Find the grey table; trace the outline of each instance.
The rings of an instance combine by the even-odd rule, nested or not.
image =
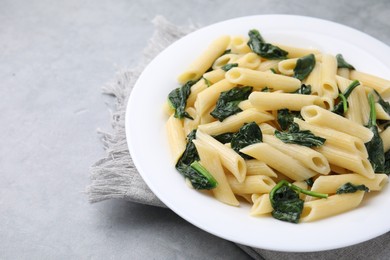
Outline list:
[[[338,22],[356,28],[390,45],[390,2],[385,0],[379,1],[312,1],[308,0],[284,1],[259,0],[245,1],[162,1],[88,0],[53,1],[45,0],[27,1],[1,0],[0,5],[0,107],[1,114],[0,139],[0,259],[125,259],[189,259],[247,259],[247,255],[233,244],[198,229],[185,221],[168,209],[157,208],[121,201],[109,201],[90,205],[83,191],[89,181],[88,172],[89,166],[104,155],[96,129],[110,130],[109,119],[110,98],[100,94],[100,86],[114,78],[116,70],[136,65],[146,42],[153,32],[151,19],[159,13],[178,24],[188,24],[189,20],[204,25],[239,16],[274,13],[283,13],[313,16]]]

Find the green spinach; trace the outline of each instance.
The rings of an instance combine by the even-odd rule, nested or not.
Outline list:
[[[235,67],[238,67],[238,63],[229,63],[225,65],[220,68],[225,71],[226,71],[226,72]]]
[[[311,86],[309,85],[302,84],[301,87],[294,92],[293,93],[306,95],[310,95],[311,93]]]
[[[228,49],[224,51],[221,56],[222,56],[226,54],[230,54],[231,53],[231,49]]]
[[[245,86],[247,87],[236,87],[229,90],[221,93],[219,97],[215,108],[210,114],[215,118],[222,122],[226,118],[237,113],[243,111],[237,106],[241,101],[246,100],[252,91],[253,87]]]
[[[168,96],[168,100],[170,105],[175,111],[174,117],[181,119],[185,117],[190,119],[194,119],[185,111],[187,100],[191,92],[191,86],[197,82],[195,81],[189,81],[186,83],[181,87],[175,89],[170,92]]]
[[[375,173],[383,173],[385,165],[385,155],[383,146],[383,142],[379,134],[378,128],[376,122],[376,117],[375,102],[374,97],[372,91],[368,96],[370,107],[370,114],[369,121],[367,126],[373,133],[373,138],[369,142],[365,143],[366,148],[369,156],[368,158],[372,166]]]
[[[338,54],[336,55],[337,63],[338,68],[345,68],[353,70],[355,70],[355,69],[352,65],[345,61],[345,60],[342,55],[343,54]]]
[[[199,190],[203,189],[207,189],[207,190],[215,188],[217,184],[214,178],[212,178],[211,174],[208,174],[201,170],[201,171],[198,170],[196,164],[193,165],[194,162],[199,161],[199,156],[195,146],[192,140],[196,139],[196,130],[194,130],[188,134],[187,139],[187,144],[184,152],[181,157],[178,161],[175,167],[183,176],[189,180],[194,188]]]
[[[307,55],[298,59],[296,65],[294,69],[294,73],[293,77],[294,77],[302,81],[303,80],[309,75],[314,68],[316,62],[314,54],[311,54]]]
[[[312,187],[314,183],[314,179],[312,178],[308,178],[310,179],[306,179],[305,182],[308,186]]]
[[[332,112],[342,116],[348,109],[348,105],[349,107],[347,100],[350,95],[355,88],[360,85],[359,81],[356,80],[352,82],[351,83],[344,92],[345,93],[339,94],[340,101],[339,99],[339,101],[334,107],[332,111]]]
[[[384,173],[389,176],[390,174],[390,150],[385,153],[385,158]]]
[[[275,130],[275,136],[279,139],[285,143],[296,144],[308,147],[317,147],[323,145],[327,139],[314,135],[311,131],[307,130],[301,130],[299,129],[299,125],[295,123],[291,123],[286,132],[282,132],[277,130]]]
[[[206,189],[210,189],[214,188],[219,184],[206,168],[203,167],[199,161],[195,161],[189,166],[199,174],[203,176],[207,181],[205,187],[206,185]]]
[[[303,209],[304,201],[299,198],[299,193],[302,193],[311,196],[322,198],[327,198],[328,194],[319,193],[303,189],[285,180],[283,180],[274,186],[269,195],[270,201],[273,208],[272,215],[276,219],[293,223],[298,223]]]
[[[248,34],[249,36],[248,46],[252,49],[251,50],[260,56],[267,59],[286,59],[288,54],[288,52],[280,48],[269,43],[266,43],[262,37],[258,30],[254,29],[250,30]]]
[[[293,122],[295,117],[302,119],[300,112],[301,111],[291,111],[288,109],[281,109],[277,111],[277,121],[279,125],[283,131],[288,129],[288,128]]]
[[[214,136],[213,136],[216,140],[224,144],[226,143],[230,143],[235,133],[229,132],[221,134]]]
[[[236,151],[238,153],[245,159],[251,159],[252,157],[239,152],[241,149],[249,145],[256,143],[262,142],[262,133],[260,128],[255,122],[251,122],[251,123],[244,124],[239,130],[238,132],[234,134],[231,140],[231,145],[232,149]]]
[[[357,191],[362,191],[369,192],[369,190],[366,186],[362,184],[363,185],[355,185],[349,182],[347,182],[341,186],[336,190],[336,194],[354,193]]]

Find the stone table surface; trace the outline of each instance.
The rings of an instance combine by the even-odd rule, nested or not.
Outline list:
[[[90,205],[84,191],[89,182],[89,166],[105,155],[96,131],[97,127],[110,132],[110,109],[112,105],[112,99],[101,94],[101,86],[113,79],[116,71],[136,65],[145,44],[153,32],[152,18],[160,14],[176,24],[187,25],[191,22],[204,25],[236,17],[259,14],[291,14],[311,16],[338,22],[365,32],[390,45],[390,1],[342,0],[315,1],[305,0],[280,1],[262,0],[238,1],[187,1],[83,0],[54,1],[44,0],[27,1],[15,0],[2,0],[0,7],[0,105],[1,114],[0,139],[0,259],[248,259],[247,255],[232,243],[212,235],[193,226],[168,209],[157,208],[123,201],[107,201]]]

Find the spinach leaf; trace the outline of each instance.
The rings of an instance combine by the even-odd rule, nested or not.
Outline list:
[[[224,144],[226,143],[230,143],[235,133],[230,132],[226,132],[228,133],[224,133],[216,136],[213,136],[216,140]]]
[[[299,125],[295,123],[291,123],[289,127],[287,132],[281,132],[277,130],[275,130],[275,136],[279,139],[285,143],[297,144],[300,145],[308,147],[312,147],[319,146],[323,145],[327,139],[314,135],[311,131],[307,130],[301,130],[299,129]]]
[[[271,203],[273,208],[272,215],[276,219],[293,223],[298,223],[303,209],[304,201],[299,198],[299,194],[291,188],[287,186],[282,186],[274,192],[272,198]]]
[[[368,96],[370,107],[370,114],[369,121],[367,127],[374,133],[373,138],[369,142],[365,143],[366,148],[369,156],[368,158],[372,166],[375,173],[383,173],[385,165],[385,155],[383,146],[383,142],[379,134],[378,128],[376,124],[376,117],[375,102],[373,94],[369,92]]]
[[[236,87],[229,90],[221,93],[218,100],[215,108],[210,114],[215,118],[222,122],[226,118],[237,113],[243,111],[237,106],[241,101],[246,100],[252,91],[253,87],[245,86],[247,87]]]
[[[301,87],[294,92],[293,93],[306,95],[310,95],[311,93],[311,86],[309,85],[302,84]]]
[[[170,92],[168,96],[168,100],[170,104],[170,105],[175,111],[174,117],[181,119],[185,117],[190,119],[194,119],[185,111],[187,100],[191,92],[190,88],[191,88],[192,85],[196,83],[196,81],[189,81],[186,83],[181,87],[175,89]]]
[[[231,49],[228,49],[224,51],[221,56],[222,56],[226,54],[230,54],[231,53]]]
[[[390,150],[385,153],[385,158],[384,173],[389,176],[390,174]]]
[[[293,122],[295,117],[302,119],[300,112],[301,111],[291,111],[287,109],[281,109],[277,111],[277,120],[280,126],[283,131],[288,129],[288,128]]]
[[[199,160],[199,156],[195,146],[192,140],[196,139],[196,130],[194,130],[188,134],[187,139],[187,143],[186,148],[180,159],[178,161],[175,167],[185,178],[189,179],[192,185],[196,189],[212,189],[216,187],[216,183],[209,176],[204,174],[204,172],[199,172],[190,165]]]
[[[272,216],[277,219],[293,223],[298,223],[303,209],[304,201],[299,198],[299,193],[302,193],[311,196],[322,198],[327,198],[329,195],[306,190],[299,187],[286,181],[287,180],[283,180],[274,186],[269,195],[270,201],[273,208]]]
[[[336,194],[354,193],[357,191],[362,191],[369,192],[369,190],[366,186],[362,184],[363,185],[355,185],[349,182],[347,182],[341,186],[336,190]]]
[[[265,87],[261,89],[261,92],[271,92],[271,89],[267,87]]]
[[[378,102],[382,107],[387,114],[390,115],[390,103],[384,100],[379,93],[375,90],[374,91],[378,99]]]
[[[247,44],[251,49],[254,52],[260,56],[267,59],[285,59],[287,58],[288,52],[280,48],[269,43],[266,43],[262,37],[258,30],[252,29],[254,30],[250,30],[248,34],[250,39],[249,40]]]
[[[314,68],[316,62],[314,54],[311,54],[307,55],[298,59],[296,65],[294,69],[294,73],[293,77],[294,77],[302,81],[304,79],[309,75]]]
[[[226,71],[226,72],[235,67],[238,67],[238,63],[229,63],[225,65],[220,68],[225,71]]]
[[[241,149],[249,145],[256,143],[262,142],[262,133],[260,128],[255,122],[251,122],[243,125],[236,134],[234,134],[232,139],[231,140],[231,147],[245,159],[251,159],[252,157],[239,152]]]
[[[348,104],[347,100],[350,95],[355,88],[360,85],[359,81],[356,80],[352,82],[351,83],[344,92],[345,93],[339,94],[339,98],[341,99],[334,107],[332,111],[332,112],[337,114],[343,116],[344,113],[347,112],[348,108]]]
[[[218,184],[218,183],[215,179],[210,173],[207,169],[202,166],[199,161],[195,161],[189,166],[199,174],[205,177],[207,181],[205,184],[208,190],[216,187]]]
[[[306,179],[305,181],[308,186],[312,187],[314,183],[314,179],[312,178],[308,178],[310,179]]]
[[[345,61],[345,60],[342,55],[343,54],[337,54],[336,56],[338,68],[347,68],[352,70],[356,70],[355,69],[352,65]]]

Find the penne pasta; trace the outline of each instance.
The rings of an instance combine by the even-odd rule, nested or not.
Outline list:
[[[362,117],[360,101],[358,91],[357,93],[357,88],[364,88],[360,85],[353,90],[349,96],[347,100],[349,105],[348,110],[345,115],[345,117],[352,121],[361,125],[364,125],[363,119]],[[336,76],[337,83],[339,88],[341,92],[345,92],[352,82],[351,80],[338,76]]]
[[[260,129],[263,134],[273,135],[276,129],[275,127],[267,123],[263,123],[259,124]]]
[[[305,56],[311,54],[320,54],[320,51],[316,49],[312,48],[303,48],[292,46],[281,44],[276,44],[278,47],[288,52],[288,58],[297,58]]]
[[[249,97],[249,100],[252,105],[253,106],[261,110],[277,110],[286,108],[290,110],[299,111],[305,106],[311,105],[315,105],[325,107],[325,105],[323,101],[320,97],[312,95],[304,95],[284,93],[266,92],[252,92]]]
[[[216,59],[217,60],[213,63],[212,68],[214,70],[219,69],[224,66],[228,64],[235,63],[241,56],[237,54],[232,54],[231,53],[223,55]]]
[[[306,106],[302,108],[301,113],[302,117],[309,123],[328,127],[347,134],[360,138],[363,142],[367,142],[371,140],[374,134],[367,128],[329,111],[317,106],[311,105],[310,106]]]
[[[174,117],[173,113],[169,118],[166,124],[166,128],[168,140],[169,145],[174,164],[176,164],[182,155],[185,149],[186,145],[186,137],[184,133],[182,121],[179,119]]]
[[[377,147],[382,139],[384,152],[390,151],[390,129],[386,122],[390,117],[382,103],[376,101],[374,110],[370,93],[376,90],[385,99],[390,97],[390,80],[347,68],[338,68],[339,57],[309,48],[270,44],[254,28],[245,36],[222,36],[213,41],[178,77],[179,84],[190,84],[171,92],[162,109],[167,118],[166,129],[171,155],[177,170],[183,175],[188,186],[198,190],[207,190],[203,194],[228,205],[238,206],[242,203],[251,205],[250,215],[256,217],[270,215],[274,218],[295,223],[312,221],[336,215],[359,206],[365,196],[363,191],[350,191],[348,186],[344,186],[341,195],[339,188],[348,183],[355,185],[365,185],[370,191],[381,192],[388,182],[388,176],[380,171],[388,172],[388,161],[382,162],[381,147]],[[378,124],[380,141],[368,126]],[[347,94],[353,80],[358,80],[360,84]],[[300,59],[310,54],[315,55],[314,69],[312,59]]]
[[[197,114],[195,109],[191,107],[186,110],[188,113],[193,119],[185,118],[184,117],[183,124],[183,128],[185,136],[187,136],[192,130],[197,129],[197,128],[200,123],[200,118]]]
[[[281,74],[289,76],[293,76],[294,74],[294,69],[295,69],[298,58],[292,58],[294,59],[289,59],[280,61],[278,64],[278,69]]]
[[[390,120],[390,116],[383,108],[380,104],[376,103],[375,104],[376,118],[379,120]]]
[[[338,76],[348,79],[350,78],[350,70],[347,68],[338,68],[337,73]]]
[[[339,148],[329,145],[314,148],[319,152],[324,155],[329,162],[334,165],[344,168],[362,175],[369,179],[373,179],[375,175],[374,171],[371,164],[367,158],[363,158],[357,154],[352,154],[344,151]]]
[[[259,71],[263,71],[263,72],[272,70],[277,71],[278,71],[278,63],[281,61],[279,60],[263,60],[260,64],[258,68],[255,70]]]
[[[361,139],[356,137],[327,127],[310,124],[298,118],[294,118],[294,122],[298,124],[300,129],[305,130],[310,130],[313,134],[317,135],[326,139],[325,146],[330,145],[335,146],[333,147],[338,147],[343,150],[352,153],[358,153],[363,158],[367,158],[368,154],[364,143]]]
[[[234,194],[228,182],[218,155],[213,148],[202,142],[198,140],[193,140],[199,155],[201,164],[211,173],[218,183],[217,187],[212,190],[212,192],[216,199],[224,203],[229,205],[238,206],[239,203]]]
[[[301,87],[301,82],[297,79],[281,75],[271,73],[267,73],[259,71],[236,67],[231,69],[225,74],[225,78],[230,82],[234,84],[253,86],[255,90],[260,90],[266,87],[271,88],[275,90],[283,90],[289,92],[294,91]]]
[[[277,177],[277,175],[268,165],[261,161],[254,159],[250,159],[252,160],[246,160],[247,175],[262,175],[275,178]]]
[[[351,183],[355,185],[359,185],[363,184],[371,191],[378,191],[382,190],[384,186],[388,183],[388,176],[385,174],[375,174],[374,179],[369,179],[359,174],[353,173],[348,173],[348,174],[321,176],[316,179],[312,187],[311,191],[315,191],[317,192],[331,194],[335,194],[338,188],[339,188],[346,183]]]
[[[337,98],[339,92],[338,89],[336,81],[337,67],[337,61],[334,55],[324,54],[322,56],[321,77],[321,89],[322,95],[327,96],[333,98]]]
[[[231,40],[230,48],[231,48],[232,53],[243,54],[245,54],[251,52],[251,50],[247,44],[248,40],[246,37],[242,36],[233,36]]]
[[[330,171],[330,167],[328,162],[324,155],[308,147],[303,146],[295,144],[287,144],[283,142],[276,137],[272,135],[263,135],[263,142],[268,144],[297,160],[308,168],[321,174],[328,174]]]
[[[197,98],[194,104],[195,108],[196,109],[199,116],[203,116],[204,113],[213,106],[215,105],[219,97],[221,92],[226,91],[236,86],[235,84],[231,83],[225,79],[217,82],[204,90],[197,95]]]
[[[238,65],[238,67],[251,69],[255,69],[260,66],[261,61],[260,57],[257,54],[253,53],[248,53],[240,57],[236,60],[236,62]]]
[[[350,77],[353,81],[355,79],[360,81],[364,85],[376,90],[381,96],[385,98],[390,97],[390,81],[370,74],[359,71],[353,70],[350,73]]]
[[[187,107],[191,107],[194,106],[195,101],[197,98],[198,94],[204,90],[208,87],[204,79],[200,79],[198,82],[191,86],[191,92],[187,100]]]
[[[251,208],[250,215],[253,216],[259,216],[270,213],[273,211],[273,207],[272,206],[269,198],[269,194],[253,194],[251,197],[253,204]]]
[[[211,84],[214,84],[223,79],[225,79],[225,71],[221,69],[217,69],[205,73],[204,75],[203,73],[203,78],[207,79]]]
[[[262,175],[257,175],[247,176],[244,181],[240,183],[236,178],[230,175],[227,175],[227,179],[231,188],[234,193],[239,194],[243,194],[264,193],[269,193],[274,186],[276,185],[275,183],[270,177]]]
[[[206,143],[219,154],[221,161],[222,165],[228,170],[236,177],[237,181],[241,183],[245,180],[246,174],[246,164],[243,158],[237,154],[234,150],[224,145],[209,135],[205,133],[198,129],[196,135],[196,139]]]
[[[237,132],[243,124],[253,122],[260,123],[274,119],[273,116],[265,112],[261,112],[255,109],[247,109],[235,115],[230,116],[222,121],[223,122],[217,121],[206,124],[199,125],[199,129],[205,133],[212,135],[216,135],[228,132]]]
[[[312,89],[312,94],[315,94],[319,96],[323,96],[323,93],[321,85],[321,77],[322,65],[320,62],[316,62],[316,63],[312,71],[304,81],[304,82],[306,85],[310,85]]]
[[[185,72],[182,73],[178,78],[179,83],[183,84],[191,80],[196,80],[200,78],[212,65],[217,58],[222,55],[230,43],[230,36],[221,36],[212,42],[202,54],[192,62]]]
[[[361,202],[365,192],[359,191],[358,192],[345,194],[335,195],[330,196],[326,199],[322,199],[306,202],[304,203],[304,207],[301,216],[301,222],[307,222],[317,220],[336,215],[347,211],[357,207]]]
[[[317,173],[305,167],[300,163],[296,160],[280,151],[268,144],[264,143],[255,143],[257,144],[250,145],[240,150],[243,153],[253,157],[258,160],[262,161],[274,169],[294,180],[305,180],[310,178],[316,175]]]
[[[390,150],[390,127],[387,127],[385,130],[380,133],[380,137],[381,137],[383,143],[384,151],[386,152]]]

